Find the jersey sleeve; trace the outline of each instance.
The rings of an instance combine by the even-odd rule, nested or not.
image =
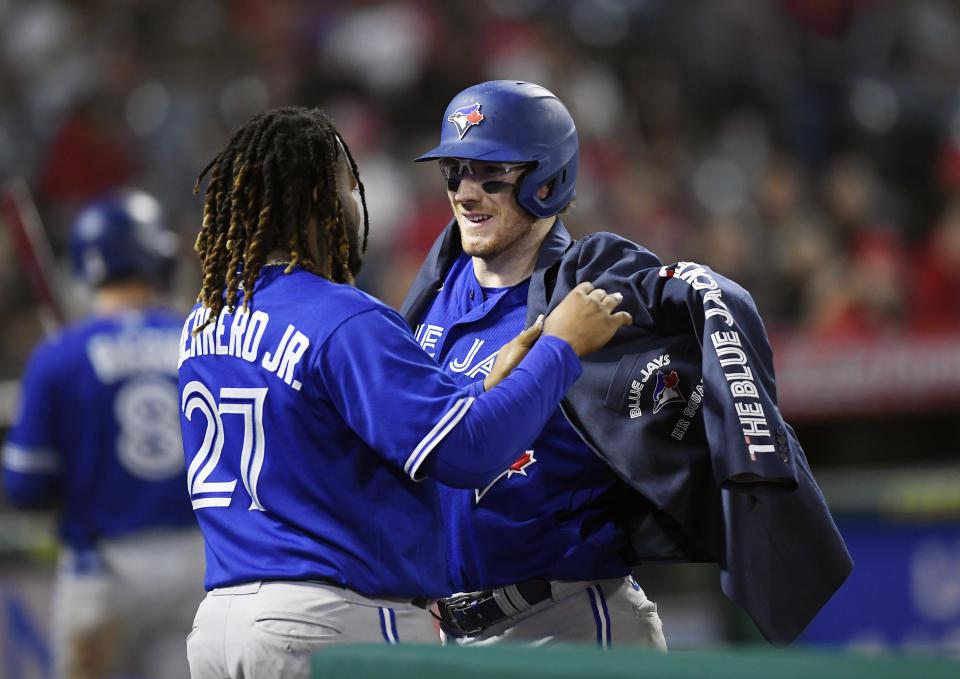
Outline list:
[[[20,401],[15,421],[4,442],[2,454],[3,485],[8,499],[16,506],[23,508],[37,508],[49,506],[58,500],[61,492],[62,457],[55,447],[52,435],[57,407],[56,397],[58,381],[53,360],[53,351],[49,344],[37,349],[30,358],[22,378]]]
[[[580,376],[580,363],[570,346],[557,337],[542,337],[513,373],[490,391],[474,396],[459,387],[417,344],[403,318],[391,310],[378,308],[362,312],[345,321],[329,338],[316,359],[326,395],[353,431],[375,451],[417,481],[427,473],[448,486],[476,487],[488,482],[517,459],[517,451],[531,444],[570,385]]]

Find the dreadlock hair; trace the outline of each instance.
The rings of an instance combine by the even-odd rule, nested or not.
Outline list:
[[[276,249],[289,252],[290,259],[284,273],[290,273],[296,265],[338,283],[354,283],[349,266],[350,240],[336,183],[338,154],[342,151],[359,186],[364,220],[361,253],[366,251],[369,224],[364,187],[359,178],[357,165],[347,145],[328,117],[319,108],[287,107],[260,113],[233,133],[226,145],[198,175],[193,192],[198,194],[202,180],[209,173],[201,228],[195,244],[201,263],[202,283],[198,301],[211,310],[207,320],[193,334],[216,322],[222,310],[236,311],[238,292],[242,286],[244,310],[252,305],[255,281],[270,252]],[[327,261],[318,263],[311,258],[309,223],[315,219]]]

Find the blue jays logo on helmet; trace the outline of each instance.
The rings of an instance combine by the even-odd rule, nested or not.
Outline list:
[[[479,125],[484,119],[484,115],[480,112],[481,104],[478,102],[471,105],[459,108],[452,113],[447,118],[448,121],[454,124],[457,129],[460,139],[462,139],[466,133],[472,126]]]
[[[533,83],[508,80],[496,80],[477,84],[462,91],[452,99],[444,113],[439,145],[415,160],[422,161],[439,159],[443,157],[530,164],[517,184],[516,202],[535,217],[550,217],[560,212],[574,199],[578,160],[578,137],[574,121],[563,103],[547,89]],[[553,187],[546,199],[538,196],[539,188],[546,185]]]
[[[679,374],[675,371],[671,371],[666,377],[659,369],[656,373],[656,385],[653,396],[654,406],[652,412],[655,414],[665,406],[674,403],[681,404],[687,402],[679,390]]]

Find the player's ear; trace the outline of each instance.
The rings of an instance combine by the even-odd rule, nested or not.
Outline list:
[[[540,187],[537,193],[538,198],[542,201],[547,199],[553,191],[553,186],[554,182],[552,181]]]

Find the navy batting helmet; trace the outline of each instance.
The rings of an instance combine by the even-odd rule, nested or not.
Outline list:
[[[440,145],[414,160],[421,161],[450,157],[501,162],[535,162],[536,166],[525,174],[517,188],[517,202],[537,217],[547,217],[558,213],[574,198],[578,156],[578,137],[573,119],[561,101],[546,89],[534,83],[500,80],[481,83],[465,89],[453,98],[444,114]],[[552,193],[543,201],[537,195],[538,188],[553,181]]]
[[[105,197],[89,204],[78,215],[71,230],[69,247],[73,269],[91,285],[98,286],[108,282],[129,278],[144,278],[158,285],[164,285],[171,274],[178,248],[178,237],[164,224],[161,208],[157,200],[142,190],[126,190]]]

